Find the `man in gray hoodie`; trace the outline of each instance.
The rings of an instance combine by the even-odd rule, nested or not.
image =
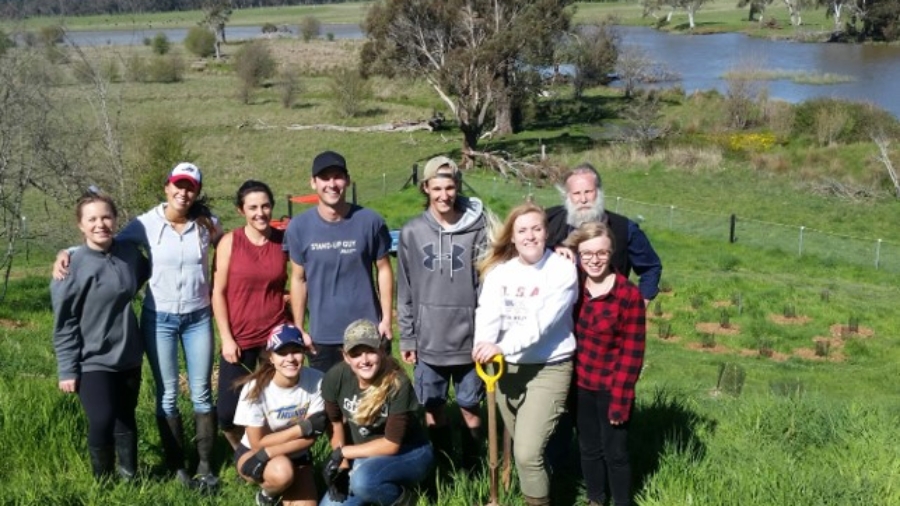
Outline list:
[[[459,169],[451,159],[441,156],[430,159],[425,166],[421,188],[427,199],[427,208],[422,214],[406,223],[401,231],[398,249],[398,299],[397,308],[400,331],[400,349],[405,362],[415,364],[414,385],[418,400],[425,406],[428,431],[437,454],[448,460],[453,447],[452,434],[445,408],[452,382],[464,425],[460,431],[463,466],[471,469],[479,463],[481,434],[480,404],[484,396],[484,385],[477,376],[471,356],[474,332],[474,314],[477,301],[478,283],[477,261],[488,240],[483,206],[480,200],[459,195],[461,181]]]

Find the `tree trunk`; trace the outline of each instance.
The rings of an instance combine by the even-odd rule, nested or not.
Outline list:
[[[495,126],[494,131],[498,134],[503,135],[513,133],[513,105],[508,89],[498,90],[495,103]]]
[[[474,159],[471,154],[476,151],[480,134],[480,128],[478,128],[466,123],[461,123],[460,128],[464,135],[462,152],[463,156],[463,162],[464,168],[468,169],[474,167]]]
[[[833,11],[835,27],[835,30],[838,31],[841,29],[841,12],[843,5],[840,3],[835,3]]]
[[[687,11],[689,22],[689,26],[692,31],[695,27],[694,12],[693,8],[688,7]]]

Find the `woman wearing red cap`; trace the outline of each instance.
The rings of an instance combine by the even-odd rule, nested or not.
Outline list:
[[[167,467],[183,484],[207,488],[217,486],[211,462],[216,432],[216,417],[212,400],[211,377],[214,344],[212,325],[208,250],[221,237],[221,228],[200,193],[202,186],[202,173],[194,164],[183,162],[175,166],[169,174],[164,189],[166,201],[133,220],[116,236],[116,240],[136,243],[145,250],[151,263],[151,276],[148,283],[141,316],[141,328],[156,387],[156,416]],[[199,461],[193,481],[185,466],[185,443],[182,421],[177,405],[179,382],[178,347],[183,349],[197,432],[195,438]],[[69,259],[67,251],[58,256],[54,271],[54,278],[61,279],[67,274]]]

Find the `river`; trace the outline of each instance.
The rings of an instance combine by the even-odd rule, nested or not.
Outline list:
[[[900,46],[806,43],[760,39],[736,33],[709,35],[694,35],[672,34],[642,27],[619,27],[623,44],[639,48],[655,61],[680,74],[680,80],[672,84],[679,85],[688,93],[698,90],[717,89],[724,92],[728,85],[722,77],[725,72],[749,61],[765,69],[806,72],[812,74],[834,74],[854,78],[851,82],[823,85],[799,84],[786,79],[766,81],[770,97],[795,102],[817,97],[832,97],[858,101],[870,101],[900,118],[900,97],[895,88],[900,81]],[[137,45],[161,31],[174,43],[183,42],[187,29],[145,30],[127,31],[98,31],[70,32],[68,36],[73,43],[81,45]],[[358,39],[363,35],[357,25],[324,24],[322,34],[331,33],[337,38]],[[230,40],[262,37],[261,26],[228,26],[226,33]],[[298,33],[297,26],[291,26],[293,33]]]

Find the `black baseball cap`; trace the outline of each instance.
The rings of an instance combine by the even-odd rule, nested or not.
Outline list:
[[[330,168],[339,168],[346,174],[348,174],[345,157],[333,151],[324,151],[315,157],[313,161],[311,174],[314,178],[324,171]]]

